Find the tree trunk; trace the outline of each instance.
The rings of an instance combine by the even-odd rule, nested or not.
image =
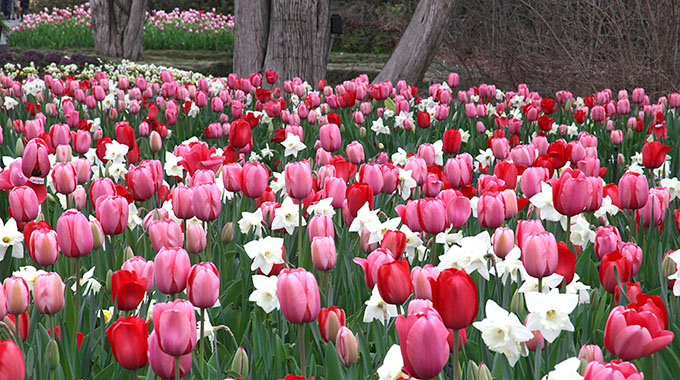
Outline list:
[[[264,65],[264,69],[274,69],[279,75],[279,79],[275,85],[280,86],[284,80],[297,76],[315,86],[317,80],[325,78],[330,35],[330,0],[271,0],[269,34]],[[236,19],[236,23],[241,22]]]
[[[242,77],[248,76],[249,74],[263,71],[263,68],[267,46],[269,26],[269,0],[237,0],[235,3],[235,20],[233,58],[233,72]]]
[[[91,8],[94,40],[97,54],[112,57],[119,57],[134,60],[142,59],[142,44],[143,30],[146,13],[146,0],[91,0]]]
[[[375,79],[374,83],[388,80],[394,83],[402,79],[412,85],[419,85],[433,59],[436,52],[440,45],[447,27],[454,0],[420,0],[407,28],[385,66]]]

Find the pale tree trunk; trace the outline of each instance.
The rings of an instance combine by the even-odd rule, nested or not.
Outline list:
[[[90,0],[94,39],[97,54],[112,57],[119,57],[134,60],[142,59],[142,44],[143,30],[146,13],[146,0]]]
[[[233,56],[233,72],[242,77],[248,76],[249,74],[263,71],[268,39],[269,23],[269,0],[237,0],[235,3],[235,21]]]
[[[403,79],[408,83],[416,86],[420,84],[440,45],[446,31],[454,1],[450,0],[420,0],[407,28],[385,66],[375,79],[373,83],[388,80],[394,83]]]
[[[325,79],[330,35],[330,0],[271,0],[269,35],[265,60],[264,69],[274,69],[279,75],[279,79],[276,85],[281,85],[283,81],[297,76],[315,86],[317,80]]]

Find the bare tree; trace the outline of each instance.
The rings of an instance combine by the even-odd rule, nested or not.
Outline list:
[[[330,34],[330,7],[329,0],[236,0],[235,5],[236,22],[234,40],[234,72],[242,76],[272,68],[280,75],[279,81],[297,76],[313,83],[325,77]]]
[[[95,46],[97,54],[112,57],[120,57],[133,60],[139,60],[142,56],[142,44],[143,30],[146,12],[146,0],[91,0],[91,9]]]
[[[398,43],[390,58],[373,82],[379,82],[387,80],[394,82],[403,79],[408,83],[416,85],[421,82],[436,53],[444,37],[454,4],[454,0],[420,0],[408,26]]]

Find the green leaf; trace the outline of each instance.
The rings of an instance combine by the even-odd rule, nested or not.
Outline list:
[[[325,362],[326,374],[326,379],[340,379],[344,380],[345,378],[344,372],[341,367],[341,364],[337,355],[334,345],[327,343],[326,346],[326,358]]]

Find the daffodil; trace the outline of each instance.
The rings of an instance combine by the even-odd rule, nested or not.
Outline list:
[[[279,309],[280,307],[279,301],[276,293],[278,277],[276,276],[272,276],[254,275],[252,279],[255,290],[251,294],[249,297],[249,301],[254,302],[267,313],[269,313],[275,309]]]
[[[269,274],[274,264],[284,264],[283,253],[283,249],[284,239],[267,236],[267,237],[249,242],[244,245],[244,249],[247,255],[253,260],[251,264],[251,270],[255,270],[260,269],[265,274]]]
[[[11,247],[12,251],[11,255],[15,258],[23,258],[23,234],[18,231],[16,222],[12,217],[5,223],[0,219],[0,261],[3,260],[7,249]]]
[[[547,294],[536,292],[525,293],[525,299],[527,308],[530,313],[526,322],[526,326],[533,331],[540,331],[544,338],[551,344],[557,338],[562,330],[569,331],[574,331],[574,326],[570,323],[569,315],[575,308],[578,304],[578,296],[574,294],[560,294],[557,289],[553,289]]]

